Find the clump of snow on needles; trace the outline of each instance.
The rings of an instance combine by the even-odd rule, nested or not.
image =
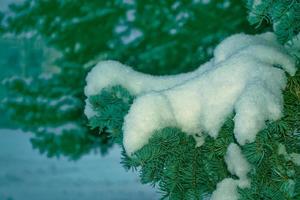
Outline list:
[[[244,157],[238,145],[234,143],[232,143],[228,146],[227,151],[225,157],[225,161],[227,165],[228,170],[232,175],[236,175],[240,178],[237,180],[230,178],[226,178],[217,184],[217,186],[216,190],[212,193],[211,200],[237,200],[239,199],[239,195],[237,189],[237,187],[243,188],[250,187],[250,182],[247,177],[247,173],[248,174],[250,170],[250,166],[246,159]]]
[[[285,48],[288,49],[289,52],[299,58],[300,58],[300,33],[297,33],[299,34],[295,36],[291,39],[293,40],[288,41],[285,45]]]
[[[105,88],[117,85],[121,85],[125,88],[132,94],[136,96],[145,93],[152,91],[158,91],[170,88],[181,83],[190,79],[208,70],[212,66],[212,61],[208,62],[200,67],[196,70],[192,72],[184,73],[177,75],[155,76],[138,72],[125,65],[121,64],[120,62],[116,61],[108,60],[110,61],[102,61],[97,64],[89,73],[86,78],[87,84],[85,88],[85,93],[86,97],[98,94]],[[85,113],[89,119],[92,115]],[[90,109],[88,104],[86,109]]]
[[[125,65],[124,65],[117,61],[113,61],[102,61],[97,64],[91,71],[87,76],[86,80],[87,84],[85,88],[85,93],[86,97],[98,94],[105,88],[117,85],[121,85],[128,90],[131,94],[136,96],[145,93],[152,91],[158,91],[170,88],[181,83],[198,75],[209,69],[212,64],[212,61],[208,62],[200,67],[196,70],[192,72],[176,75],[158,76],[154,76],[138,72]],[[93,111],[92,107],[87,98],[84,114],[89,118],[93,117],[97,113]]]
[[[249,185],[249,181],[248,180],[247,175],[250,170],[250,165],[243,155],[238,145],[234,143],[232,143],[228,146],[227,151],[225,157],[225,161],[227,165],[228,171],[233,175],[234,175],[238,176],[241,182],[240,181],[240,186],[247,186]]]
[[[279,155],[283,155],[285,159],[285,160],[292,161],[295,165],[300,166],[300,154],[296,153],[292,153],[288,154],[286,148],[283,144],[279,143],[278,148],[278,153]]]
[[[145,145],[156,130],[171,126],[176,127],[191,135],[200,135],[205,132],[215,139],[226,118],[235,111],[235,120],[234,135],[240,145],[254,141],[257,133],[264,128],[266,120],[277,120],[282,116],[283,102],[282,90],[286,87],[286,78],[285,71],[292,75],[296,73],[295,60],[285,49],[277,43],[276,38],[273,33],[267,33],[253,36],[244,34],[234,35],[223,41],[216,49],[214,53],[214,58],[193,72],[170,76],[153,76],[134,71],[130,68],[115,61],[107,61],[101,62],[87,74],[85,92],[87,97],[92,95],[99,94],[103,88],[117,85],[121,85],[134,95],[137,96],[125,118],[123,126],[124,137],[123,142],[127,154],[131,155]],[[86,104],[86,117],[91,117],[97,113],[91,112],[91,105]]]
[[[237,189],[238,184],[238,180],[235,180],[231,178],[226,178],[217,184],[217,188],[213,193],[210,200],[237,200],[239,195]]]

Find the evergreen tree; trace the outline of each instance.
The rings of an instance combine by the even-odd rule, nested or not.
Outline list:
[[[220,182],[229,177],[236,180],[238,175],[229,170],[227,158],[229,157],[227,147],[237,142],[233,134],[234,130],[233,116],[229,116],[221,129],[217,138],[206,137],[204,145],[197,147],[197,139],[177,128],[172,127],[156,130],[144,145],[128,157],[128,151],[123,151],[123,164],[126,169],[138,170],[141,183],[147,183],[157,187],[162,193],[162,199],[208,199],[217,187],[222,187]],[[289,76],[286,88],[283,93],[284,101],[283,117],[278,120],[266,122],[266,127],[257,134],[255,141],[241,146],[241,151],[247,162],[252,166],[248,175],[251,182],[251,187],[239,187],[238,192],[239,199],[276,199],[280,200],[291,199],[300,199],[300,165],[299,160],[300,154],[299,138],[300,120],[300,76],[299,71],[293,76]],[[103,129],[104,127],[108,128],[115,141],[124,147],[124,142],[131,139],[124,140],[122,130],[124,130],[124,117],[129,121],[128,111],[132,105],[141,105],[141,97],[136,96],[125,89],[130,84],[119,81],[121,86],[108,87],[100,90],[99,94],[89,96],[88,102],[92,108],[92,112],[87,112],[91,127]],[[272,26],[279,39],[289,50],[289,45],[299,45],[299,39],[294,39],[299,32],[299,26],[298,11],[299,1],[249,1],[249,23],[258,23],[266,30],[270,30]],[[225,196],[231,193],[225,190],[221,198],[213,195],[212,199],[233,199]],[[113,67],[120,64],[104,63],[98,66],[98,70],[105,65]],[[135,112],[141,114],[145,112],[142,107],[135,106]],[[137,119],[144,117],[136,115],[133,122],[138,123]],[[299,48],[292,52],[299,56]],[[91,77],[98,71],[91,71]],[[262,23],[267,18],[272,20]],[[151,106],[144,108],[149,111]],[[161,106],[161,112],[165,112]],[[155,102],[160,105],[159,101]]]
[[[83,113],[84,97],[83,93],[84,79],[87,71],[100,60],[113,59],[135,66],[137,70],[153,74],[173,74],[191,70],[211,57],[214,46],[225,37],[235,32],[253,32],[246,19],[239,17],[246,15],[246,9],[243,3],[237,0],[216,0],[207,2],[197,1],[122,1],[116,0],[112,1],[56,0],[47,1],[39,0],[27,0],[20,4],[10,6],[10,15],[5,16],[3,26],[4,34],[12,33],[18,36],[28,36],[42,38],[48,46],[53,47],[61,53],[63,57],[55,62],[60,68],[58,72],[45,76],[43,71],[40,76],[30,76],[9,78],[5,83],[8,89],[8,95],[4,102],[5,109],[9,111],[11,118],[18,123],[20,127],[35,133],[32,139],[33,146],[50,156],[57,156],[61,154],[76,159],[94,149],[99,149],[105,153],[113,143],[110,127],[89,130]]]
[[[229,116],[220,131],[217,138],[207,136],[203,145],[198,146],[196,137],[190,136],[178,128],[170,127],[155,130],[148,142],[128,157],[131,140],[137,141],[137,137],[142,138],[141,143],[146,140],[143,135],[143,128],[138,129],[141,136],[135,135],[124,140],[122,131],[125,125],[124,116],[129,122],[129,114],[136,112],[136,116],[130,115],[136,124],[146,123],[138,127],[147,126],[152,119],[151,115],[160,116],[153,113],[149,115],[142,115],[150,109],[159,108],[159,112],[166,113],[165,108],[152,106],[152,103],[162,105],[159,101],[149,101],[150,106],[141,103],[143,97],[139,97],[134,101],[135,96],[122,87],[131,88],[128,83],[121,86],[108,87],[96,95],[89,96],[89,102],[93,110],[92,114],[87,113],[90,118],[90,124],[92,128],[107,128],[117,143],[123,146],[127,141],[127,152],[123,151],[123,164],[125,168],[139,171],[139,175],[142,183],[149,183],[159,188],[163,194],[162,198],[175,199],[204,199],[216,190],[216,185],[226,178],[230,177],[236,180],[236,176],[230,174],[227,169],[228,164],[224,162],[228,156],[228,146],[238,139],[233,135],[234,127],[233,115]],[[267,127],[258,133],[255,141],[241,146],[243,154],[252,167],[248,175],[251,182],[251,188],[239,188],[239,199],[299,199],[300,167],[299,159],[300,155],[299,140],[300,98],[299,94],[300,84],[299,70],[295,76],[290,76],[284,94],[284,116],[279,120],[267,122]],[[226,190],[222,199],[236,199],[227,196]],[[132,111],[127,115],[128,111],[132,105],[136,105]],[[108,75],[102,70],[103,78]],[[183,101],[183,106],[189,102]],[[137,105],[144,105],[144,107],[137,107]],[[93,70],[90,76],[96,73]],[[188,112],[198,112],[192,110]]]

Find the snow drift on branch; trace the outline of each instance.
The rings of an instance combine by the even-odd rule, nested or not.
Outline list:
[[[153,76],[137,72],[126,66],[114,61],[108,61],[100,62],[87,76],[87,85],[84,91],[87,97],[100,93],[103,88],[117,85],[121,85],[137,97],[131,107],[125,119],[123,126],[124,137],[123,142],[127,154],[131,155],[145,145],[155,130],[173,126],[180,128],[185,132],[192,135],[200,135],[206,133],[212,137],[217,137],[219,131],[225,120],[231,113],[235,112],[235,122],[234,133],[238,143],[242,145],[248,142],[253,142],[257,133],[264,128],[265,120],[278,120],[282,115],[283,102],[282,91],[286,85],[286,78],[285,71],[292,75],[296,73],[295,59],[289,55],[285,49],[276,42],[276,37],[271,32],[260,35],[253,36],[242,34],[234,35],[226,39],[216,48],[213,59],[193,72],[171,76]],[[95,114],[87,102],[85,114],[90,118]]]
[[[239,179],[238,180],[230,178],[226,178],[217,184],[217,186],[216,190],[212,193],[211,200],[238,200],[239,198],[238,190],[237,189],[238,187],[243,188],[250,187],[250,181],[247,177],[247,175],[250,171],[250,165],[243,155],[238,145],[234,143],[232,143],[228,146],[227,151],[225,157],[225,161],[227,165],[228,171],[233,175],[237,175]]]

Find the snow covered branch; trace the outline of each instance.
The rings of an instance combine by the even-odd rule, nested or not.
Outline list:
[[[260,35],[253,36],[242,34],[234,35],[223,41],[215,50],[213,59],[193,72],[171,76],[151,76],[137,72],[115,61],[105,61],[98,64],[87,76],[87,85],[84,92],[88,96],[97,94],[104,88],[116,85],[120,85],[130,91],[133,95],[138,96],[131,107],[123,125],[124,137],[123,144],[129,156],[145,145],[155,130],[171,126],[176,127],[191,135],[201,135],[206,134],[216,138],[221,127],[228,115],[235,111],[235,124],[234,133],[238,142],[242,145],[248,142],[253,142],[257,133],[263,128],[267,120],[276,120],[281,117],[283,103],[281,91],[285,88],[286,82],[285,71],[292,75],[296,74],[295,59],[288,54],[276,41],[276,37],[271,32]],[[86,112],[88,118],[94,115]],[[88,103],[86,110],[90,109]],[[204,142],[200,140],[201,145]]]
[[[285,88],[296,73],[296,60],[291,54],[291,47],[280,45],[272,32],[258,35],[237,34],[227,38],[216,47],[213,58],[192,72],[170,76],[154,76],[138,72],[116,61],[103,61],[93,68],[86,78],[87,84],[85,88],[86,100],[85,114],[90,120],[90,126],[100,128],[107,126],[114,136],[117,128],[118,143],[122,142],[124,149],[125,167],[129,168],[138,166],[142,167],[141,177],[144,183],[150,182],[155,183],[161,181],[165,184],[176,183],[178,175],[184,177],[178,181],[178,189],[161,184],[160,189],[166,192],[166,196],[172,196],[171,191],[175,191],[176,195],[187,195],[197,196],[196,192],[201,190],[203,197],[207,194],[214,200],[236,200],[243,196],[244,191],[255,191],[259,186],[253,174],[253,169],[263,158],[265,152],[259,152],[262,138],[266,137],[266,124],[276,124],[283,115],[284,104],[283,93]],[[203,177],[213,178],[211,173],[219,174],[209,183],[203,183]],[[195,181],[202,187],[208,187],[204,192],[199,188],[188,188],[197,185]],[[168,179],[170,172],[176,180]],[[182,193],[181,187],[185,187],[186,193]],[[296,151],[288,155],[298,155]],[[180,185],[185,183],[189,182],[186,186]],[[198,163],[200,158],[205,159]],[[267,163],[278,162],[273,160]],[[276,148],[276,142],[272,141]]]

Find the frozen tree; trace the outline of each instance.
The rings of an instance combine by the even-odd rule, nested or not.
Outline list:
[[[85,93],[87,97],[85,113],[93,127],[111,127],[114,136],[124,148],[124,163],[126,167],[133,168],[139,167],[142,182],[156,184],[165,192],[165,197],[172,199],[203,199],[205,194],[211,194],[211,199],[216,200],[228,199],[229,200],[253,198],[257,195],[261,198],[293,199],[299,195],[299,136],[297,132],[299,128],[299,78],[296,74],[296,57],[281,45],[272,32],[253,36],[242,34],[233,35],[222,42],[216,47],[213,58],[193,72],[170,76],[153,76],[134,71],[129,67],[114,61],[103,61],[93,68],[86,78],[87,84],[85,88]],[[294,89],[296,93],[287,92],[285,96],[296,98],[290,108],[284,110],[284,100],[283,91],[288,85]],[[274,177],[269,175],[270,171],[281,170],[283,180],[278,180],[280,174]],[[291,118],[287,119],[283,112],[290,113]],[[289,153],[284,149],[285,145],[291,148]],[[282,163],[291,167],[281,169]],[[294,171],[292,175],[288,175],[290,169]],[[267,150],[270,156],[264,157]],[[283,177],[285,173],[289,180]],[[289,137],[288,142],[283,138]]]
[[[213,52],[213,58],[192,72],[177,75],[155,76],[138,72],[128,66],[115,61],[102,61],[91,70],[87,76],[85,89],[86,99],[85,113],[91,126],[101,128],[108,127],[112,136],[123,148],[123,164],[126,169],[133,169],[139,172],[141,183],[148,183],[157,187],[162,193],[162,199],[205,199],[220,200],[251,199],[276,199],[280,200],[300,198],[300,148],[299,144],[300,136],[300,77],[298,68],[300,48],[299,35],[298,1],[248,1],[250,23],[257,23],[266,30],[274,29],[274,33],[267,33],[256,35],[237,34],[227,38],[218,45]],[[263,19],[271,19],[264,23]]]

